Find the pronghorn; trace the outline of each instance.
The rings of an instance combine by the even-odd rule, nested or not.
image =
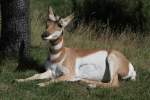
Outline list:
[[[64,29],[74,17],[73,14],[64,18],[59,17],[54,15],[51,6],[49,9],[49,14],[47,22],[47,30],[42,35],[42,39],[44,40],[48,40],[49,42],[49,54],[45,64],[46,71],[44,73],[36,74],[31,77],[24,79],[17,79],[18,82],[22,82],[31,80],[44,79],[52,79],[49,81],[44,83],[40,83],[37,85],[41,86],[45,86],[52,82],[66,81],[70,81],[74,82],[75,81],[79,81],[83,82],[88,85],[94,87],[98,86],[105,87],[115,87],[119,86],[119,81],[118,76],[122,79],[126,79],[130,78],[131,80],[135,80],[136,78],[136,73],[133,66],[126,58],[123,54],[118,51],[114,50],[109,51],[105,50],[95,49],[97,50],[83,50],[64,47],[64,43],[63,34]]]

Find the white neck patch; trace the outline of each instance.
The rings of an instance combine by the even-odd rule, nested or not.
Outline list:
[[[53,46],[52,48],[55,50],[58,50],[62,48],[63,44],[63,38],[62,41],[58,43],[58,44]]]
[[[51,60],[55,60],[56,59],[60,57],[58,56],[60,56],[62,52],[58,52],[57,54],[51,54],[50,56]]]
[[[61,35],[63,30],[59,30],[61,31],[56,31],[44,39],[50,40],[55,39],[56,39]]]

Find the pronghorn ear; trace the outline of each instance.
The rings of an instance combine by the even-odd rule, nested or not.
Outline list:
[[[48,14],[49,18],[50,19],[54,21],[56,21],[56,18],[55,17],[51,6],[49,6]]]
[[[66,17],[67,18],[62,18],[60,21],[61,25],[64,27],[66,27],[74,17],[74,14],[72,14]]]

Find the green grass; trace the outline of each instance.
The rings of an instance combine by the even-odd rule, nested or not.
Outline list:
[[[14,79],[19,78],[24,78],[32,75],[36,73],[38,73],[37,72],[33,70],[29,70],[18,72],[15,71],[17,66],[17,60],[4,60],[0,66],[0,99],[3,100],[36,100],[74,100],[97,100],[101,99],[108,100],[146,100],[150,99],[150,85],[149,87],[150,79],[149,81],[150,75],[150,60],[149,62],[150,56],[150,52],[149,40],[148,36],[146,40],[146,38],[142,41],[134,40],[130,40],[129,37],[124,39],[120,38],[108,40],[98,39],[100,40],[93,39],[89,39],[89,37],[84,35],[80,35],[76,33],[67,33],[66,31],[65,38],[66,46],[70,47],[89,48],[103,48],[107,49],[110,48],[114,48],[119,50],[123,52],[130,60],[133,64],[134,65],[137,72],[137,79],[135,82],[129,81],[122,81],[119,88],[114,89],[110,88],[100,88],[90,89],[85,85],[77,83],[71,83],[65,82],[50,84],[49,86],[42,88],[41,88],[36,85],[37,83],[46,81],[47,80],[33,81],[29,82],[21,83],[14,82]],[[35,47],[37,48],[32,48],[32,50],[31,54],[39,63],[43,63],[46,57],[47,53],[46,47]]]
[[[107,35],[109,32],[109,30],[104,31],[100,31],[100,33],[105,33],[105,35],[102,35],[97,38],[96,33],[92,27],[82,25],[72,32],[67,32],[67,29],[64,34],[65,38],[65,46],[73,48],[97,48],[108,49],[112,48],[120,51],[127,56],[127,57],[134,65],[137,72],[137,79],[135,82],[129,81],[122,81],[119,88],[114,89],[110,88],[97,88],[93,89],[89,88],[85,85],[77,83],[72,83],[64,82],[52,84],[44,88],[41,88],[36,85],[37,83],[47,81],[45,80],[35,81],[20,83],[15,82],[14,79],[19,78],[25,78],[34,74],[37,73],[35,70],[29,70],[17,72],[16,69],[18,65],[18,61],[15,59],[7,59],[3,61],[0,65],[0,100],[101,100],[99,99],[106,100],[149,100],[150,98],[150,68],[150,35],[147,35],[147,37],[141,38],[134,33],[129,33],[125,34],[123,33],[117,36],[112,35],[112,36]],[[46,0],[43,3],[43,0],[31,0],[31,15],[30,13],[31,18],[32,40],[32,44],[31,55],[39,64],[43,63],[47,56],[47,51],[46,44],[42,41],[40,36],[45,29],[44,21],[46,17],[46,11],[48,4],[52,5],[58,14],[63,15],[68,15],[71,11],[67,11],[69,2],[69,0]],[[59,11],[59,7],[65,10],[63,14]]]

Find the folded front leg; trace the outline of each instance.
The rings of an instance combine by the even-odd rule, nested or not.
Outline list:
[[[36,80],[43,79],[48,79],[52,78],[52,71],[51,70],[47,70],[46,72],[38,74],[36,74],[30,77],[23,79],[16,79],[17,82],[24,82],[32,80]]]
[[[57,84],[58,80],[54,79],[51,80],[46,82],[44,82],[37,84],[39,87],[43,87],[47,86],[52,83],[55,83],[56,82]]]
[[[68,81],[72,82],[73,81],[71,77],[71,74],[70,76],[66,75],[62,75],[64,76],[61,76],[55,79],[53,79],[49,81],[37,84],[38,86],[43,87],[44,87],[52,83],[55,83],[64,81]]]

